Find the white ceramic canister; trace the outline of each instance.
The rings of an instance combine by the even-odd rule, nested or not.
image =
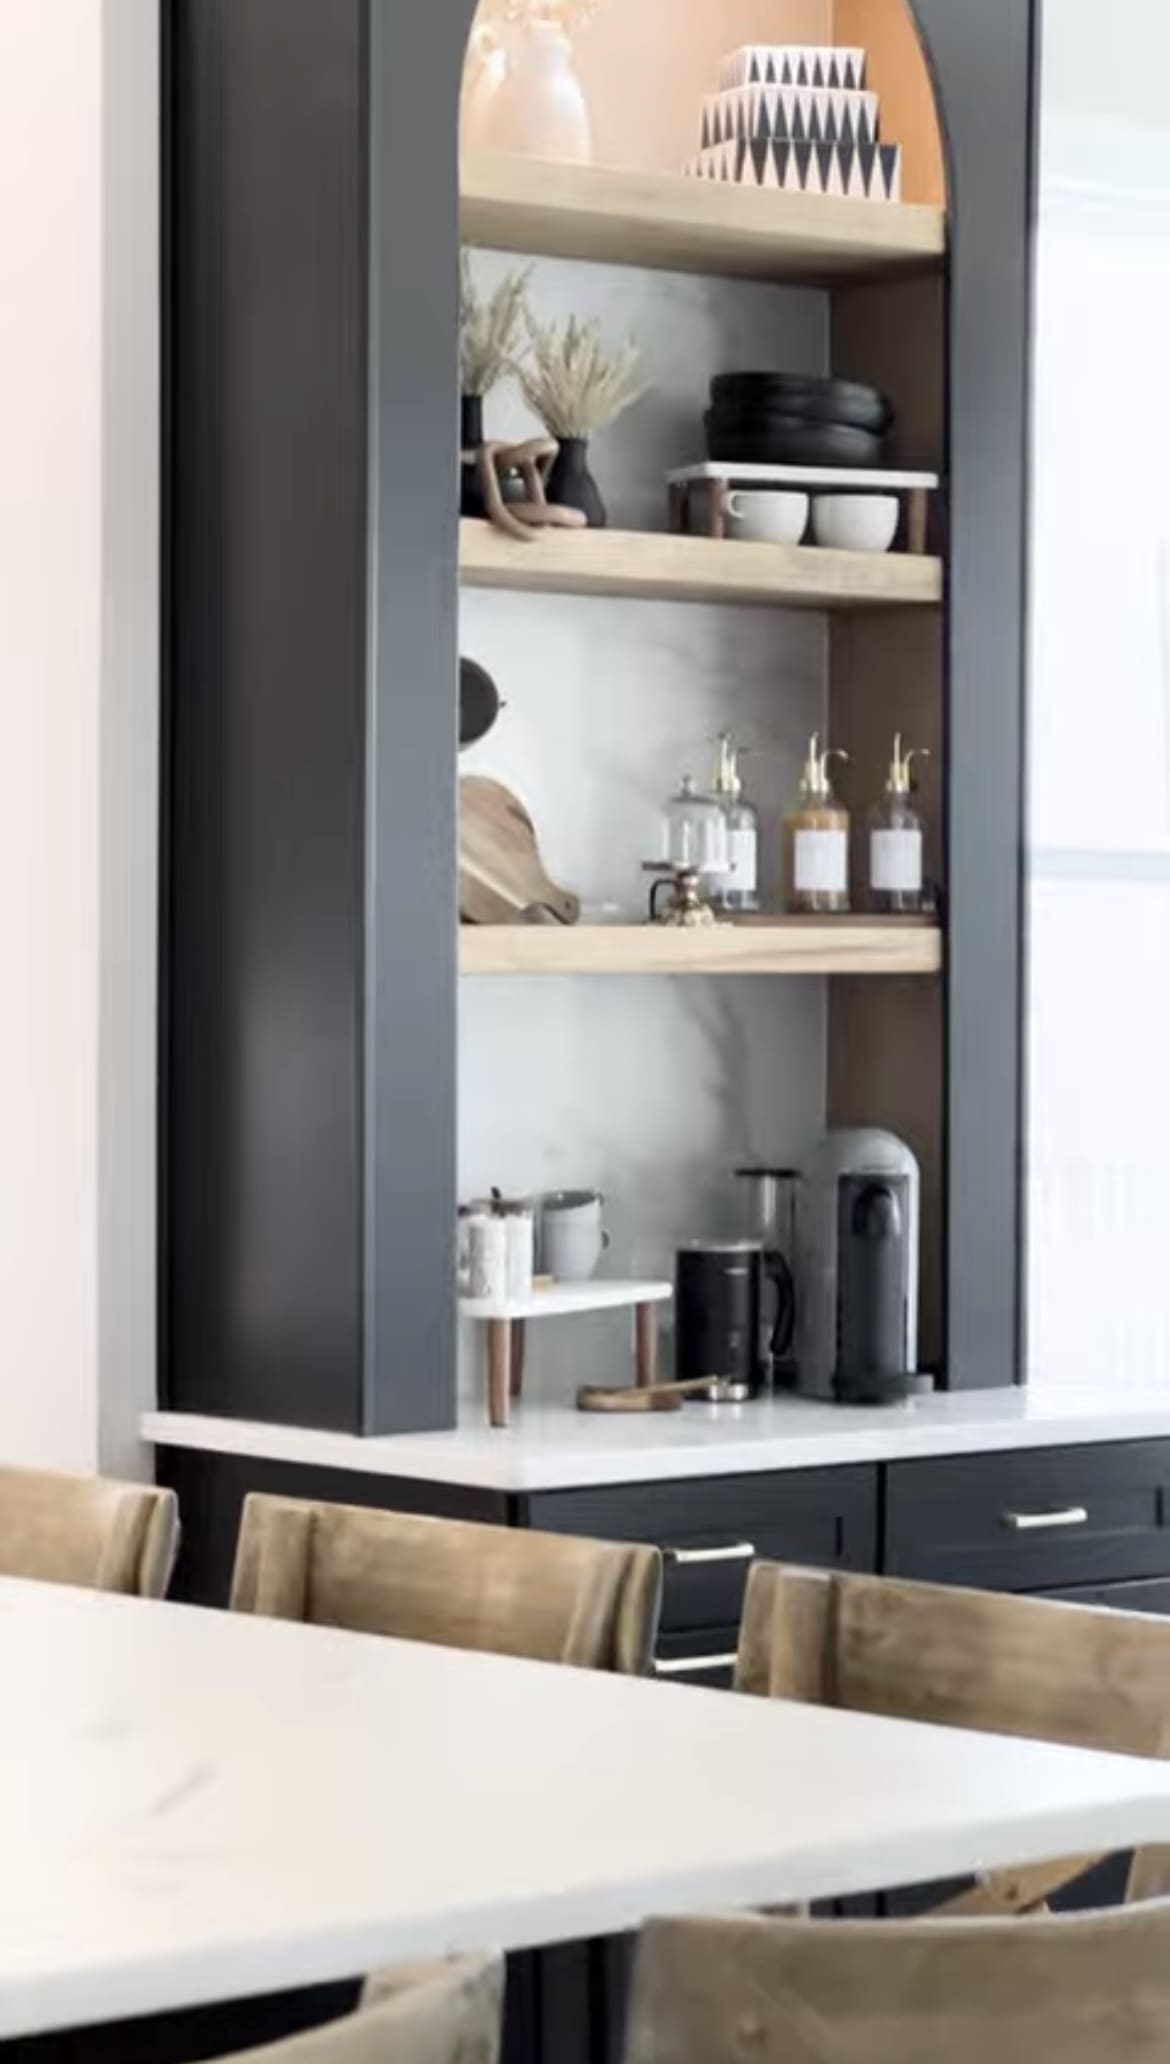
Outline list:
[[[503,1303],[508,1294],[508,1247],[507,1220],[491,1212],[473,1212],[467,1223],[467,1295],[473,1299]]]
[[[526,1207],[513,1207],[502,1217],[506,1235],[506,1267],[507,1295],[510,1300],[530,1296],[533,1286],[535,1247],[535,1220],[533,1211]]]

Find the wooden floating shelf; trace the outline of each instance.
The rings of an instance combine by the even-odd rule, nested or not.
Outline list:
[[[541,533],[531,544],[513,539],[484,521],[464,520],[460,526],[460,576],[467,587],[729,604],[841,610],[939,605],[943,594],[943,567],[939,559],[904,553],[847,553],[807,546],[716,540],[695,536],[601,530]]]
[[[930,271],[941,265],[946,246],[945,213],[939,208],[785,194],[679,175],[548,163],[506,154],[470,153],[462,163],[461,231],[465,243],[528,254],[767,281],[815,284]]]
[[[463,926],[459,931],[460,971],[468,975],[870,975],[929,975],[939,973],[943,960],[942,931],[931,922],[849,918],[838,920],[796,919],[744,923],[695,931],[661,926]]]

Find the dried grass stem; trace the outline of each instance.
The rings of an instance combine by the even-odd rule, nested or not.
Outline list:
[[[561,439],[586,438],[615,420],[646,390],[636,379],[640,353],[632,340],[612,352],[605,347],[599,323],[571,317],[564,325],[540,323],[525,305],[524,316],[529,353],[514,364],[526,400],[552,435]]]

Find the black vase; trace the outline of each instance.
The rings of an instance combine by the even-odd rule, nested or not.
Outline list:
[[[588,465],[588,444],[585,438],[564,438],[561,442],[546,483],[547,500],[551,503],[576,509],[584,514],[589,527],[601,528],[607,525],[607,513],[600,491]]]
[[[463,517],[485,518],[486,510],[479,470],[479,456],[483,443],[483,397],[476,395],[462,394],[460,404],[461,445],[460,512]]]

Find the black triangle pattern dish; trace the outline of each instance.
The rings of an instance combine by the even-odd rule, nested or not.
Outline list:
[[[902,155],[900,146],[881,142],[879,96],[865,89],[866,55],[865,49],[833,46],[748,45],[725,56],[719,67],[719,90],[703,100],[699,154],[682,169],[692,176],[798,194],[896,203],[901,199]]]
[[[874,94],[851,92],[817,92],[795,89],[759,88],[725,91],[708,97],[703,107],[700,148],[707,149],[726,142],[779,136],[788,140],[853,144],[863,141],[874,145],[879,139],[878,97]]]
[[[815,142],[806,138],[755,137],[738,139],[703,149],[685,169],[689,175],[722,182],[746,184],[775,191],[883,202],[898,202],[901,192],[901,146],[868,143]]]
[[[830,46],[765,45],[743,47],[723,59],[720,69],[720,85],[724,88],[759,85],[839,90],[860,90],[864,85],[866,56],[863,49]]]

